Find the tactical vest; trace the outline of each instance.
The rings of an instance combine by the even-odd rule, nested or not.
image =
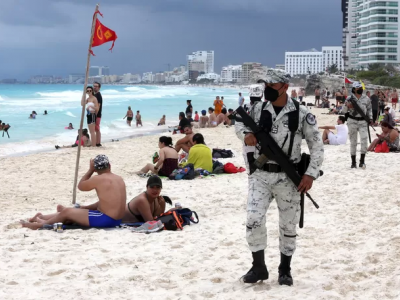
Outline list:
[[[288,113],[288,119],[289,123],[288,125],[290,133],[290,142],[288,152],[289,159],[291,156],[293,145],[295,135],[298,129],[299,123],[299,114],[300,116],[299,102],[293,99],[292,100],[296,108],[297,109]],[[262,105],[261,115],[259,123],[259,126],[268,132],[268,133],[271,132],[273,122],[271,113],[267,110],[264,109],[268,102],[264,102]],[[286,136],[284,141],[282,145],[282,149],[283,148],[287,140],[288,136]]]

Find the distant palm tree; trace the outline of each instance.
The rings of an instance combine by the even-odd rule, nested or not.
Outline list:
[[[332,64],[334,65],[329,66],[327,71],[329,72],[327,73],[331,73],[330,74],[338,72],[338,69],[337,64]]]

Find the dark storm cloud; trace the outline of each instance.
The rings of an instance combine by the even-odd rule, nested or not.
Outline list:
[[[284,62],[284,51],[300,51],[314,47],[319,49],[323,46],[341,46],[341,14],[339,1],[333,0],[279,0],[212,0],[193,1],[173,0],[136,1],[120,0],[101,2],[100,10],[105,16],[100,20],[118,33],[118,39],[112,54],[108,52],[108,45],[95,48],[96,57],[92,58],[92,65],[108,65],[115,74],[166,70],[168,62],[173,66],[185,63],[186,55],[196,50],[215,50],[215,71],[219,73],[222,66],[229,64],[239,64],[245,61],[257,61],[269,66]],[[27,77],[34,74],[55,74],[66,75],[72,72],[81,72],[84,67],[91,17],[96,1],[60,0],[47,1],[41,0],[41,8],[34,6],[21,10],[17,7],[8,8],[19,14],[18,19],[22,21],[15,27],[10,21],[0,26],[0,32],[11,32],[0,36],[0,77],[23,76]],[[29,59],[19,63],[20,56],[14,54],[28,52]],[[31,20],[30,26],[26,26],[27,20]],[[47,23],[53,27],[43,28]],[[34,14],[33,19],[29,19],[29,14]],[[5,4],[0,4],[1,11]]]
[[[4,0],[0,2],[0,23],[16,26],[28,26],[51,27],[55,27],[61,24],[65,25],[72,21],[72,18],[64,12],[59,10],[53,2],[47,0],[23,1],[10,1]]]

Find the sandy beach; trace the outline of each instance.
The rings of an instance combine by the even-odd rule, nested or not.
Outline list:
[[[245,237],[247,186],[247,174],[222,175],[189,181],[163,181],[163,193],[199,214],[200,224],[185,227],[183,231],[176,232],[166,231],[149,235],[134,233],[126,229],[116,230],[69,230],[62,233],[21,229],[18,220],[32,217],[36,212],[49,213],[54,212],[57,204],[71,205],[76,153],[76,149],[68,149],[19,157],[0,158],[2,178],[0,182],[1,236],[0,299],[11,299],[240,299],[400,299],[400,201],[399,197],[400,175],[400,153],[368,154],[366,158],[367,169],[350,169],[349,140],[346,145],[325,147],[324,176],[316,181],[310,193],[320,206],[319,211],[306,199],[305,229],[298,229],[297,249],[292,261],[292,274],[295,282],[293,287],[279,286],[277,281],[279,259],[278,236],[278,213],[275,201],[270,207],[267,218],[268,238],[266,261],[270,274],[269,280],[255,285],[246,285],[238,281],[251,267],[251,256]],[[133,174],[151,160],[152,155],[156,150],[159,134],[104,144],[104,148],[82,149],[79,179],[88,170],[89,159],[105,153],[111,161],[112,171],[125,179],[129,200],[145,189],[146,180]],[[208,147],[232,149],[236,157],[222,160],[243,167],[242,145],[231,128],[220,127],[216,129],[194,129],[203,134]],[[323,114],[328,110],[312,108],[319,125],[335,125],[337,117]],[[88,204],[97,201],[95,192],[78,192],[78,203]],[[173,135],[174,142],[183,135]],[[303,150],[308,148],[303,140]]]

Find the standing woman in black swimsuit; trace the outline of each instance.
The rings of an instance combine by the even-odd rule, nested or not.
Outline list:
[[[134,198],[126,205],[125,214],[122,220],[123,223],[131,223],[152,221],[156,217],[165,212],[166,202],[172,206],[172,202],[169,197],[164,197],[160,195],[162,188],[162,181],[157,175],[153,175],[148,179],[146,187],[146,191],[140,194]]]

